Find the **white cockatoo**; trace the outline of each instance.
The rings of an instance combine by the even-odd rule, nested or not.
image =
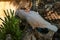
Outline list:
[[[26,1],[25,3],[25,1],[21,1],[20,3],[20,7],[18,7],[18,8],[15,13],[17,13],[15,14],[21,18],[26,19],[27,22],[31,25],[33,29],[38,28],[48,28],[48,29],[53,31],[56,32],[57,32],[58,28],[54,25],[51,24],[42,18],[41,14],[40,16],[38,12],[32,11],[30,10],[32,6],[32,3],[30,1]],[[24,9],[21,9],[22,8]]]
[[[20,17],[21,18],[22,18],[26,19],[28,23],[32,26],[33,29],[37,27],[40,28],[47,28],[55,32],[59,29],[55,26],[51,24],[42,18],[41,15],[38,14],[40,13],[33,11],[26,12],[25,10],[16,10],[16,15]]]

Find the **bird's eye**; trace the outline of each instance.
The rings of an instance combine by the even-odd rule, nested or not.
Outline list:
[[[24,10],[27,8],[20,8]]]

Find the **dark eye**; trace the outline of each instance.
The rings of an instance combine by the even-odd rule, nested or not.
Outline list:
[[[24,10],[27,8],[20,8]]]

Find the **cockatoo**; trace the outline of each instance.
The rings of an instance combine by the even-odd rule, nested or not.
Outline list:
[[[57,32],[58,28],[54,25],[51,24],[42,18],[41,14],[40,16],[38,12],[32,11],[27,12],[24,10],[16,10],[16,15],[20,17],[21,18],[22,18],[26,19],[28,23],[32,26],[33,29],[38,28],[48,28],[48,29],[53,31],[56,32]]]
[[[58,28],[54,25],[50,24],[50,23],[43,19],[41,15],[38,14],[40,13],[30,10],[32,6],[32,2],[29,0],[28,1],[24,2],[26,1],[22,1],[18,4],[20,5],[16,11],[15,13],[17,13],[15,14],[21,18],[26,19],[26,20],[30,25],[30,27],[31,25],[33,29],[38,28],[46,28],[52,31],[57,32],[58,30]],[[23,3],[24,3],[24,4],[23,5]],[[22,9],[21,10],[21,8],[22,8]]]

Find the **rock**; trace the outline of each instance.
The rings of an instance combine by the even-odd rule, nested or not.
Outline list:
[[[29,31],[25,30],[27,31],[23,34],[22,40],[52,40],[52,35],[53,37],[54,32],[50,31],[50,32],[46,34],[42,34],[36,30]]]
[[[6,40],[12,40],[11,35],[12,34],[7,34],[6,36]]]

